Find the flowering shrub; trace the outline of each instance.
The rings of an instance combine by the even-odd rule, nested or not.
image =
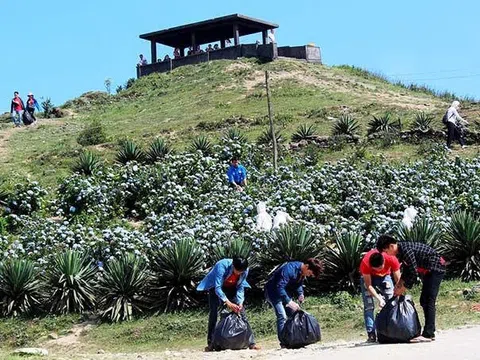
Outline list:
[[[7,205],[8,203],[7,211],[16,214],[20,215],[24,214],[29,215],[36,211],[40,209],[43,203],[44,198],[47,194],[46,190],[40,186],[38,182],[29,180],[25,183],[20,183],[16,184],[13,192],[8,197]]]

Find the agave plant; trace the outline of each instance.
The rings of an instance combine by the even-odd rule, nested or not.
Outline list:
[[[89,151],[83,151],[80,155],[76,163],[73,165],[72,170],[77,173],[83,174],[89,176],[93,174],[101,165],[101,161],[99,157],[95,154]]]
[[[313,124],[309,125],[304,124],[300,126],[299,127],[296,132],[292,135],[292,141],[297,142],[304,140],[308,140],[313,138],[313,137],[317,135],[317,131]]]
[[[332,136],[343,136],[341,135],[353,136],[357,134],[360,128],[358,121],[354,119],[351,115],[347,114],[342,114],[340,118],[334,123],[332,130]]]
[[[227,245],[216,247],[212,249],[212,260],[214,263],[222,259],[229,258],[240,257],[249,260],[249,266],[251,267],[255,265],[256,261],[255,257],[252,253],[252,247],[250,243],[239,239],[235,239],[227,242]]]
[[[314,238],[308,228],[303,225],[294,224],[282,227],[269,235],[269,240],[267,248],[263,252],[259,254],[262,265],[269,267],[274,267],[289,261],[304,261],[310,258],[316,257],[320,254],[322,245],[318,240]]]
[[[151,296],[153,308],[165,312],[186,309],[191,307],[197,304],[196,295],[196,283],[203,274],[205,260],[202,248],[197,242],[191,239],[185,238],[162,248],[155,254],[153,263],[154,275],[155,278]]]
[[[400,119],[395,120],[391,120],[389,112],[383,116],[377,118],[374,115],[373,120],[369,121],[367,134],[369,135],[379,133],[390,134],[399,132],[401,129],[401,124]]]
[[[133,142],[129,140],[122,143],[121,148],[118,153],[116,157],[117,162],[122,164],[126,164],[131,161],[143,162],[145,158],[145,154],[141,148]]]
[[[459,275],[463,281],[476,281],[480,280],[480,220],[477,218],[465,212],[460,212],[453,215],[447,231],[447,235],[441,248],[441,252],[450,263],[449,267],[455,275]]]
[[[271,129],[270,128],[266,130],[260,135],[260,136],[257,141],[258,144],[265,145],[272,145],[273,143],[273,137]],[[277,144],[278,144],[283,141],[283,139],[282,135],[278,129],[276,132],[275,130],[275,136]]]
[[[223,139],[228,141],[229,140],[241,143],[242,144],[246,143],[247,141],[247,139],[245,135],[241,133],[238,129],[233,128],[229,128],[225,134],[224,133]]]
[[[45,277],[48,288],[53,291],[50,297],[51,311],[55,313],[64,314],[75,312],[82,313],[87,310],[93,309],[95,304],[95,291],[94,287],[96,276],[96,270],[86,254],[71,250],[68,250],[63,253],[58,254],[54,257],[51,268],[47,269]]]
[[[364,239],[360,234],[354,233],[344,233],[342,234],[336,234],[333,244],[326,249],[324,256],[325,274],[324,279],[331,284],[334,288],[356,292],[359,278],[358,271],[362,257],[362,253],[366,250],[366,243]]]
[[[400,241],[409,242],[421,242],[426,244],[438,250],[442,244],[442,242],[444,235],[440,225],[424,217],[416,220],[411,228],[409,228],[402,223],[398,225],[395,229],[395,234],[396,238]]]
[[[29,313],[40,305],[41,291],[41,283],[39,279],[39,275],[34,263],[30,260],[10,259],[0,265],[0,311],[3,316],[16,316]]]
[[[202,135],[197,137],[193,140],[191,145],[190,147],[190,151],[193,152],[201,151],[204,156],[209,156],[213,154],[213,146],[206,136]]]
[[[151,276],[147,268],[146,260],[129,253],[107,263],[104,275],[100,279],[98,288],[98,292],[101,296],[100,302],[101,306],[101,316],[113,322],[124,321],[128,321],[132,319],[135,314],[143,312],[147,306],[144,291],[150,286]]]
[[[431,114],[427,114],[423,112],[422,112],[415,114],[415,118],[414,121],[411,126],[412,130],[416,130],[420,131],[425,132],[431,129],[432,127],[432,123],[435,117]]]
[[[169,154],[170,154],[172,150],[170,146],[162,139],[161,138],[157,138],[157,139],[153,141],[150,145],[150,146],[145,155],[146,159],[148,163],[152,164],[163,159]]]

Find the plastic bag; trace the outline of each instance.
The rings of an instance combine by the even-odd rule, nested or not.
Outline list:
[[[272,228],[272,218],[266,211],[266,204],[263,202],[259,202],[257,205],[257,214],[258,212],[256,223],[256,229],[260,231],[270,231]]]
[[[25,125],[30,125],[34,122],[34,118],[32,116],[28,111],[24,111],[22,116],[22,120]]]
[[[291,349],[300,348],[315,343],[321,340],[321,330],[318,322],[313,316],[302,310],[299,310],[292,315],[286,322],[281,334],[280,339],[281,344],[288,348],[293,348]]]
[[[287,225],[287,223],[293,221],[293,218],[287,213],[283,211],[277,211],[277,212],[273,220],[273,229],[277,229],[281,227],[283,225]]]
[[[380,343],[401,343],[408,342],[412,339],[420,335],[421,330],[421,326],[415,306],[410,296],[402,296],[398,297],[394,297],[388,301],[381,311],[377,315],[376,320],[377,338]]]
[[[213,347],[216,351],[227,350],[236,350],[247,349],[251,342],[251,337],[253,337],[253,333],[249,324],[248,321],[238,314],[232,312],[230,313],[223,313],[221,319],[215,329],[213,339]]]

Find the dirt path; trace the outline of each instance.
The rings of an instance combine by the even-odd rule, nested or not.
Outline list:
[[[163,351],[156,353],[135,353],[127,354],[123,353],[111,354],[80,354],[63,356],[52,350],[49,359],[74,359],[111,360],[115,359],[124,360],[132,360],[136,359],[151,360],[183,359],[196,360],[226,360],[235,359],[240,360],[244,359],[263,360],[293,359],[312,360],[320,359],[325,360],[367,360],[385,358],[389,360],[422,359],[451,360],[471,360],[480,358],[477,347],[477,342],[480,335],[480,327],[472,327],[442,332],[438,332],[436,341],[428,344],[367,345],[363,343],[328,344],[318,345],[313,345],[307,348],[298,350],[290,350],[270,349],[259,351],[229,351],[214,353],[204,353],[190,350],[178,351]]]

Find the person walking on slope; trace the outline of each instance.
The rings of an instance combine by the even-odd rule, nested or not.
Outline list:
[[[422,342],[435,340],[435,332],[436,300],[439,292],[440,286],[446,271],[445,260],[438,253],[435,249],[423,243],[415,242],[399,242],[391,236],[387,235],[381,235],[377,242],[377,250],[392,256],[396,256],[403,265],[403,270],[400,279],[394,289],[394,296],[402,295],[416,283],[419,275],[422,277],[422,289],[420,299],[420,303],[423,309],[425,317],[425,324],[422,335],[412,340],[411,342]]]
[[[462,134],[458,126],[460,122],[465,124],[469,123],[459,115],[458,110],[460,107],[460,101],[453,101],[452,105],[450,106],[445,115],[446,124],[447,128],[447,148],[450,150],[453,141],[458,140],[462,148],[466,147],[464,139]]]
[[[36,108],[39,112],[41,110],[37,101],[34,97],[33,93],[30,92],[28,95],[28,99],[26,103],[26,111],[31,115],[35,122],[37,121],[34,115],[35,110]]]
[[[15,126],[16,127],[20,127],[22,123],[22,119],[23,113],[25,109],[25,106],[22,99],[19,97],[19,93],[20,92],[16,91],[14,93],[14,97],[11,102],[11,114],[13,122]]]
[[[280,266],[272,275],[265,285],[265,297],[267,301],[274,309],[277,321],[277,334],[281,348],[286,347],[281,342],[281,334],[285,325],[288,316],[290,316],[300,309],[299,303],[302,304],[305,299],[303,289],[304,279],[308,277],[318,278],[323,270],[323,264],[319,259],[311,258],[303,262],[295,261],[286,263]],[[298,303],[293,300],[292,295],[297,297]]]
[[[197,291],[208,291],[209,307],[209,314],[207,340],[207,346],[204,351],[213,351],[213,336],[217,322],[218,314],[218,309],[221,304],[225,305],[229,310],[239,314],[246,320],[245,310],[243,305],[244,301],[244,289],[250,287],[246,280],[249,271],[248,266],[248,260],[241,258],[235,258],[231,259],[224,259],[217,262],[206,276],[197,287]],[[261,348],[255,344],[253,333],[249,340],[250,343],[249,348],[253,350],[258,350]]]
[[[365,324],[368,336],[367,342],[372,343],[376,343],[376,335],[374,311],[375,305],[375,298],[378,302],[380,309],[383,308],[388,300],[393,297],[394,289],[391,275],[393,271],[393,277],[396,284],[400,279],[400,263],[396,257],[381,253],[376,249],[371,249],[363,258],[360,265],[362,298],[364,306],[364,316]]]

